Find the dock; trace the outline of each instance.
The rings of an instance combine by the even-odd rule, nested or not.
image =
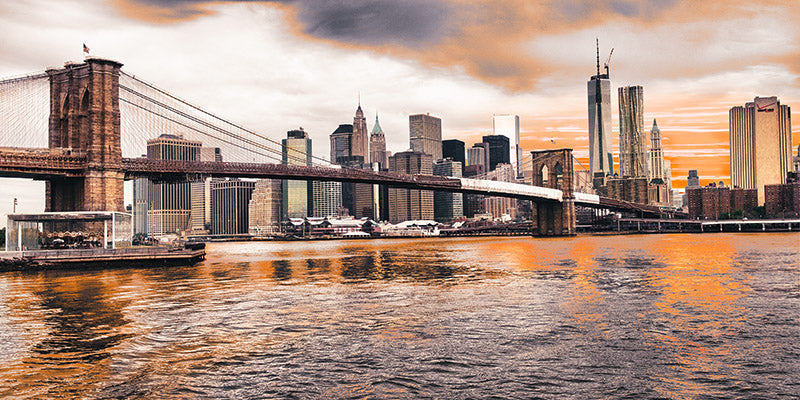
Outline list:
[[[30,271],[56,269],[129,267],[142,266],[152,267],[182,265],[189,265],[205,259],[205,246],[192,245],[183,247],[152,247],[148,246],[112,249],[74,249],[52,250],[14,251],[0,252],[0,271]]]

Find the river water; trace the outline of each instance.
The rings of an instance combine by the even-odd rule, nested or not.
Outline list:
[[[800,398],[800,233],[607,236],[541,239],[523,238],[475,238],[289,242],[245,242],[209,244],[207,261],[190,267],[0,273],[0,397],[33,398],[352,398],[665,398],[688,399],[725,398]]]

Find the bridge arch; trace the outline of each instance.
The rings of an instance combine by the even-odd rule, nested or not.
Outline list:
[[[538,225],[539,234],[546,235],[570,235],[575,233],[575,216],[573,188],[573,162],[572,149],[564,149],[532,151],[532,185],[562,190],[562,202],[538,202],[534,208]]]

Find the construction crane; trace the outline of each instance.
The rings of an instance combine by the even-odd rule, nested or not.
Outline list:
[[[614,50],[614,48],[612,48],[608,57],[604,64],[605,71],[607,78],[609,74],[609,63]]]

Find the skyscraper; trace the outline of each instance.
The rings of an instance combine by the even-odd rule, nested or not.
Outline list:
[[[687,187],[698,187],[700,186],[699,182],[699,178],[697,170],[689,170],[688,172],[687,183]]]
[[[282,219],[307,217],[312,215],[313,200],[312,195],[313,191],[311,182],[307,181],[289,180],[282,180]],[[287,138],[282,139],[282,161],[285,165],[308,166],[312,166],[312,143],[307,133],[301,127],[297,130],[292,130],[287,132]]]
[[[431,155],[434,161],[442,158],[442,136],[441,119],[427,114],[409,115],[410,139],[410,146],[413,152],[419,152]]]
[[[409,220],[432,220],[434,216],[434,197],[432,191],[422,190],[389,188],[389,219],[393,224]],[[389,171],[398,173],[432,175],[432,156],[424,153],[408,151],[394,154],[389,159]]]
[[[661,135],[655,119],[654,119],[650,134],[651,145],[650,148],[650,159],[649,178],[651,181],[655,179],[660,179],[666,183],[666,178],[664,166],[664,157],[661,142]]]
[[[442,159],[450,158],[454,161],[460,162],[462,167],[462,173],[463,175],[463,170],[466,164],[465,154],[465,142],[455,139],[448,140],[442,140]]]
[[[180,232],[188,228],[191,209],[191,186],[189,182],[153,182],[143,177],[135,181],[134,200],[137,214],[134,224],[137,229],[145,228],[145,233],[160,235]],[[188,140],[179,135],[163,134],[158,137],[147,141],[147,159],[194,161],[199,159],[201,142]],[[136,196],[147,196],[144,202]]]
[[[340,158],[351,156],[351,150],[353,131],[353,125],[349,124],[340,124],[334,132],[330,136],[330,161],[337,164],[341,163]]]
[[[313,193],[313,217],[323,217],[336,216],[342,204],[342,182],[326,181],[312,181]]]
[[[463,216],[463,194],[438,191],[434,193],[434,217],[437,222],[449,222],[455,219]],[[462,177],[462,171],[461,162],[453,160],[452,158],[445,158],[433,164],[433,175],[443,176],[458,177]]]
[[[498,164],[510,164],[510,155],[509,138],[502,135],[489,135],[482,137],[482,142],[488,145],[488,168],[487,172],[495,169]]]
[[[369,144],[369,139],[366,121],[359,100],[359,104],[354,117],[353,124],[353,131],[351,147],[351,155],[358,156],[362,156],[364,160],[368,160],[370,155]]]
[[[786,183],[787,172],[791,171],[792,158],[791,153],[791,111],[789,106],[781,105],[777,97],[771,97],[756,97],[753,102],[746,103],[744,107],[738,106],[731,108],[729,113],[730,160],[731,182],[732,186],[757,189],[758,197],[758,204],[765,204],[764,185]]]
[[[256,182],[254,181],[244,181],[237,179],[214,179],[211,183],[211,203],[212,215],[211,219],[212,233],[219,235],[244,234],[248,233],[249,223],[249,204]]]
[[[618,88],[619,106],[620,132],[619,146],[620,150],[620,176],[624,178],[637,178],[648,177],[646,156],[647,152],[646,140],[643,127],[643,88],[638,85]]]
[[[598,43],[597,56],[597,74],[591,77],[587,84],[588,100],[588,125],[589,137],[590,171],[593,177],[610,175],[614,174],[613,157],[611,149],[611,87],[609,78],[608,65],[605,66],[605,74],[600,75],[599,47]]]
[[[249,234],[256,236],[268,236],[280,232],[281,220],[281,199],[282,201],[281,189],[282,181],[275,179],[261,179],[256,182],[248,207],[248,216]]]
[[[480,142],[482,143],[475,143],[472,147],[467,150],[467,166],[481,165],[482,173],[488,172],[489,158],[489,153],[488,149],[489,145],[486,143]]]
[[[522,150],[520,146],[520,127],[519,116],[515,115],[493,115],[493,135],[502,135],[508,137],[510,142],[510,161],[516,171],[517,177],[521,177],[523,172],[522,161]]]
[[[377,114],[376,115],[375,122],[370,137],[370,153],[369,162],[374,163],[379,163],[380,169],[384,169],[388,167],[388,158],[386,150],[386,145],[385,136],[379,122]]]

